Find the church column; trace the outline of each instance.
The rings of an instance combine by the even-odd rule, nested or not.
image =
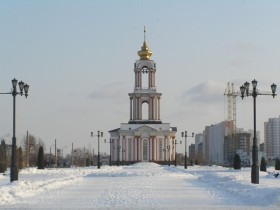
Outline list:
[[[139,72],[135,71],[135,88],[139,87],[138,86],[138,73]]]
[[[135,109],[136,107],[135,114],[136,114],[135,119],[138,120],[139,120],[139,97],[136,97],[135,100],[135,107],[136,105]]]
[[[153,79],[154,81],[154,72],[153,71],[149,71],[151,72],[150,75],[150,87],[153,88],[154,86]]]
[[[153,120],[157,119],[156,118],[157,113],[156,110],[157,112],[156,103],[156,99],[157,98],[153,97]]]
[[[141,118],[141,112],[142,110],[140,97],[138,97],[138,120],[142,119]]]
[[[139,145],[139,137],[137,137],[137,161],[139,161],[139,152],[140,154],[139,148],[140,150]]]
[[[142,161],[143,161],[143,157],[142,148],[142,139],[143,138],[139,137],[139,160]]]
[[[155,136],[155,160],[158,161],[158,142],[157,144],[158,140]]]
[[[157,160],[156,159],[156,155],[155,157],[156,154],[156,150],[155,149],[156,147],[155,142],[156,140],[154,136],[153,139],[153,161]]]
[[[134,95],[133,100],[133,120],[137,119],[136,118],[136,98]]]
[[[158,99],[158,120],[160,120],[160,96]]]
[[[153,87],[155,87],[155,70],[153,73]]]
[[[153,155],[154,153],[153,148],[154,150],[153,143],[153,137],[150,137],[151,145],[151,154],[150,152],[151,156],[150,158],[151,160],[152,162],[154,160]]]
[[[154,118],[156,121],[158,117],[157,108],[157,99],[158,98],[154,97]]]
[[[151,114],[152,116],[152,99],[150,96],[149,100],[149,104],[148,115],[148,120],[151,120],[152,119]]]
[[[154,99],[155,98],[151,97],[151,120],[155,119],[154,118]]]
[[[141,71],[138,72],[139,80],[139,86],[141,90],[142,88],[142,76]]]
[[[133,119],[137,120],[138,118],[136,117],[138,117],[137,113],[138,107],[137,101],[138,101],[136,96],[134,101],[135,105],[135,118]]]
[[[130,120],[132,120],[132,99],[134,98],[130,97]]]
[[[167,153],[166,151],[167,149],[167,145],[166,141],[167,143],[166,139],[166,135],[164,138],[164,161],[166,161],[167,154],[166,156]]]
[[[151,86],[151,71],[149,71],[148,74],[148,87],[150,90]]]

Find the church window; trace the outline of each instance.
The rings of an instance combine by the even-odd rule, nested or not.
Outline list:
[[[162,139],[160,139],[159,144],[159,159],[162,160],[163,160],[163,143]]]
[[[148,140],[144,139],[146,140],[143,140],[143,161],[148,161]]]
[[[148,119],[149,106],[148,102],[144,101],[142,104],[142,120],[148,120],[149,118]]]
[[[148,86],[149,78],[149,70],[145,65],[142,69],[142,88],[144,89],[148,88],[149,84]]]

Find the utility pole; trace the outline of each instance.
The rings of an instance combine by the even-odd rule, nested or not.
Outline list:
[[[84,156],[83,154],[84,158],[84,166],[86,166],[86,162],[85,151],[85,145],[84,148]]]
[[[55,167],[57,167],[57,155],[56,142],[56,138],[55,140]]]
[[[29,135],[27,130],[27,146],[26,159],[26,166],[29,167]]]
[[[50,153],[49,157],[50,155],[49,160],[49,168],[51,165],[51,145],[50,147]]]
[[[73,166],[73,143],[72,141],[72,145],[71,158],[71,166]]]

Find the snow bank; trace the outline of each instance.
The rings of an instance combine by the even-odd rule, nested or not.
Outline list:
[[[250,176],[251,170],[249,167],[236,170],[225,168],[218,166],[189,166],[187,170],[182,166],[164,166],[153,163],[138,163],[130,166],[103,166],[99,169],[92,167],[85,168],[51,169],[39,170],[35,168],[29,168],[21,170],[19,176],[19,180],[10,184],[9,175],[4,175],[0,174],[0,208],[29,208],[34,206],[50,208],[49,205],[52,200],[56,200],[57,208],[68,206],[72,208],[93,208],[91,207],[109,208],[116,207],[121,209],[135,207],[142,209],[145,208],[158,208],[167,206],[171,209],[180,208],[190,203],[190,209],[194,209],[199,204],[201,209],[215,208],[224,209],[247,209],[272,208],[280,209],[280,176],[274,177],[278,172],[269,167],[268,172],[260,172],[260,184],[251,184]],[[205,201],[201,203],[201,198]]]

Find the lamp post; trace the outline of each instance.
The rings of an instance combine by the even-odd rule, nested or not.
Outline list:
[[[50,148],[50,155],[49,164],[49,168],[51,165],[51,148],[56,145],[51,145]]]
[[[122,164],[123,166],[124,157],[124,153],[127,151],[124,149],[121,150],[122,154]]]
[[[173,143],[175,146],[175,166],[177,166],[177,160],[176,149],[176,145],[178,144],[182,144],[182,141],[179,142],[181,143],[177,143],[177,140],[176,139]]]
[[[183,131],[185,132],[181,132],[183,138],[184,136],[185,138],[185,169],[187,169],[187,137],[194,137],[194,131],[191,136],[189,136],[187,135],[187,131]]]
[[[97,133],[98,141],[98,161],[97,166],[98,164],[98,169],[100,169],[100,150],[99,137],[103,137],[103,132],[100,132],[98,129],[98,135]],[[91,137],[95,136],[97,135],[93,135],[93,132],[91,132]]]
[[[28,95],[29,85],[21,81],[19,82],[15,79],[13,79],[12,82],[12,91],[8,93],[0,93],[1,94],[12,94],[13,98],[13,128],[12,147],[12,153],[11,164],[10,181],[12,182],[18,180],[18,176],[17,159],[17,155],[16,136],[16,96],[19,95],[23,95],[27,98]],[[17,91],[17,83],[19,86],[20,92]]]
[[[168,155],[169,157],[168,162],[168,166],[170,166],[170,145],[167,145],[166,149],[163,149],[164,152],[167,152],[168,150]]]
[[[275,95],[276,96],[275,92],[276,92],[277,85],[273,83],[271,86],[271,89],[272,93],[265,92],[261,92],[258,90],[257,89],[257,81],[254,79],[252,82],[253,89],[251,92],[249,89],[250,83],[246,81],[240,88],[240,90],[242,101],[245,95],[246,96],[252,96],[254,100],[253,99],[254,118],[254,134],[253,138],[252,155],[251,177],[251,183],[258,184],[259,184],[259,174],[258,155],[258,151],[256,135],[256,97],[259,95],[272,95],[274,99]]]
[[[117,166],[119,166],[119,154],[121,147],[122,146],[116,146],[118,147],[112,146],[114,147],[112,148],[117,150]]]
[[[112,142],[113,140],[114,139],[110,139],[108,142],[106,142],[106,138],[104,141],[106,143],[108,143],[110,144],[110,155],[109,159],[110,157],[109,162],[110,167],[111,166],[111,143],[114,143]]]
[[[64,162],[63,159],[64,161],[63,156],[63,149],[66,148],[67,148],[67,146],[63,146],[61,149],[62,155],[61,153],[62,159],[62,167],[64,166]]]

